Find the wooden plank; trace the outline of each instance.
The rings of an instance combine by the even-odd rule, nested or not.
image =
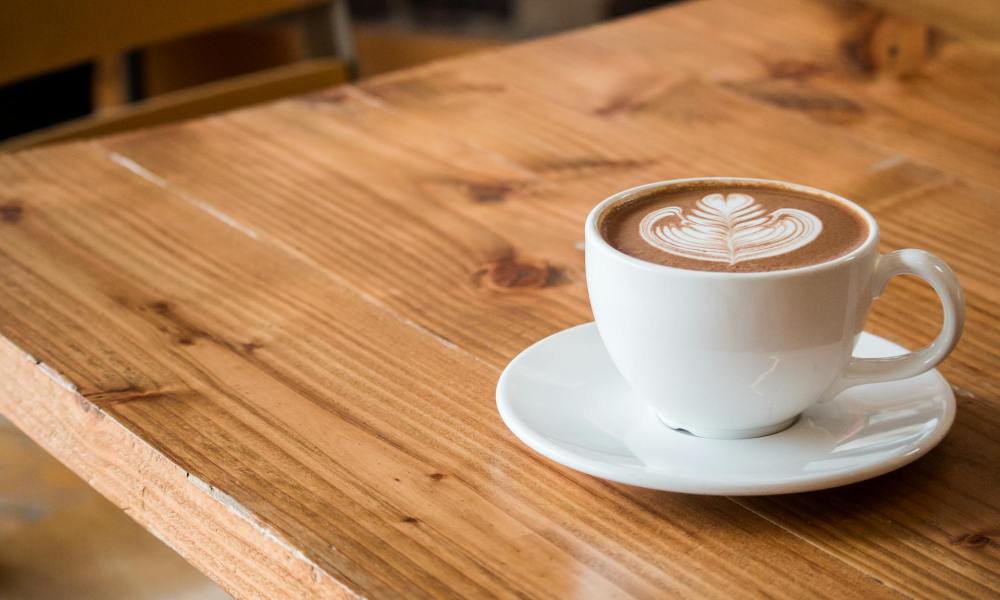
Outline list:
[[[332,598],[354,597],[324,572],[312,569],[290,546],[240,511],[239,505],[223,501],[204,484],[194,484],[197,479],[83,398],[67,381],[50,369],[41,368],[36,359],[6,339],[0,339],[0,356],[3,366],[0,381],[0,408],[23,430],[33,432],[36,441],[137,521],[228,590],[249,597],[278,597],[289,593]]]
[[[946,0],[863,0],[869,4],[928,23],[959,35],[967,36],[989,41],[1000,40],[1000,5],[989,0],[966,0],[962,2],[950,2]]]
[[[140,172],[135,165],[93,143],[8,156],[0,160],[0,182],[19,201],[0,238],[0,303],[7,352],[2,380],[22,382],[0,394],[2,410],[52,452],[230,590],[239,596],[341,594],[336,581],[365,596],[481,595],[563,597],[575,590],[602,597],[766,590],[780,571],[802,583],[776,595],[826,594],[842,585],[848,595],[888,595],[888,590],[725,499],[661,495],[609,485],[540,460],[510,437],[494,411],[492,391],[499,370],[380,308],[231,215]],[[275,583],[247,580],[262,569]]]
[[[309,59],[244,75],[164,94],[136,103],[107,108],[92,115],[0,142],[0,151],[8,151],[75,139],[92,137],[144,127],[149,127],[203,116],[222,111],[234,109],[291,95],[301,94],[346,81],[346,65],[335,59]]]
[[[359,227],[366,214],[377,221],[393,212],[372,204],[371,190],[347,191],[350,181],[335,166],[349,159],[354,166],[385,164],[388,151],[369,138],[352,146],[350,134],[334,135],[339,129],[312,112],[302,121],[315,135],[298,134],[296,148],[315,159],[304,171],[288,161],[288,148],[272,147],[238,126],[265,126],[277,112],[279,120],[268,128],[289,130],[295,122],[290,115],[302,108],[287,102],[277,109],[214,120],[211,127],[199,128],[196,142],[184,129],[157,136],[155,145],[136,135],[113,146],[136,157],[158,177],[177,182],[178,192],[207,197],[263,236],[293,249],[403,317],[501,367],[507,358],[496,351],[499,347],[511,357],[526,342],[588,316],[581,302],[547,310],[546,288],[522,290],[535,295],[531,312],[488,289],[484,295],[472,274],[494,244],[491,233],[475,234],[480,226],[510,234],[519,253],[543,257],[547,265],[562,265],[555,253],[573,257],[578,222],[592,201],[584,187],[624,185],[594,177],[577,186],[565,181],[508,193],[500,203],[473,203],[465,194],[422,194],[411,186],[425,180],[431,168],[409,153],[396,161],[395,173],[372,182],[380,199],[423,219],[410,226],[410,215],[390,235]],[[909,206],[946,196],[969,199],[969,190],[955,190],[941,185],[941,178],[924,169],[895,165],[842,186],[856,189],[852,196],[873,207]],[[993,279],[987,271],[970,289],[970,332],[947,368],[948,376],[983,393],[995,393],[995,381],[981,377],[997,359],[987,333],[996,307],[974,293]],[[907,284],[903,295],[890,293],[878,306],[872,322],[873,330],[913,346],[926,341],[937,326],[936,299],[917,285]],[[940,567],[935,557],[907,551],[906,540],[895,539],[894,555],[926,563],[928,573],[954,572],[969,578],[971,587],[990,585],[989,566],[946,561]],[[460,250],[432,248],[418,243],[419,232],[439,219],[446,219],[449,235],[461,241]],[[351,250],[374,239],[389,251],[351,270]],[[581,267],[578,255],[569,259],[571,276],[559,293],[583,297]],[[468,327],[477,320],[518,324],[516,328],[494,327],[488,345],[477,344],[480,331]],[[574,218],[538,211],[538,200],[576,206]],[[979,479],[969,476],[949,488],[956,498],[973,495]],[[361,115],[363,106],[344,107],[343,99],[337,106],[351,112],[350,126],[377,122]],[[322,220],[322,213],[308,207],[326,206],[336,201],[341,212],[335,220]],[[442,173],[444,180],[481,181],[481,173]],[[915,538],[929,548],[949,548],[951,538],[924,540],[918,532]],[[468,161],[474,149],[456,146],[453,165]],[[899,328],[901,311],[920,326],[912,334]],[[953,259],[963,278],[977,277],[976,269]],[[990,464],[989,450],[973,450],[975,464]],[[281,195],[260,191],[280,177]],[[896,580],[903,589],[913,594],[919,581]],[[909,493],[918,496],[937,492],[931,487],[912,487]],[[918,531],[921,515],[903,519]],[[995,194],[980,193],[981,202],[996,202]],[[419,278],[408,278],[399,266],[419,272]],[[244,165],[238,170],[221,173],[222,165]],[[982,215],[982,210],[973,203],[965,214]],[[197,146],[196,160],[180,150]],[[887,244],[909,245],[887,234]],[[948,258],[955,259],[944,247],[931,247]],[[433,269],[440,264],[455,264],[454,270]],[[455,218],[455,211],[470,215],[469,220]],[[392,128],[399,133],[401,124],[390,119]],[[980,519],[992,519],[991,513],[980,511]],[[993,226],[988,220],[981,226],[984,233]],[[986,407],[966,408],[976,415]],[[490,155],[482,157],[489,173]],[[479,297],[472,308],[466,298]],[[448,145],[439,139],[434,150]],[[503,169],[492,166],[494,178]],[[476,239],[486,249],[477,251]],[[961,420],[956,435],[963,435]]]
[[[871,12],[861,6],[808,0],[765,0],[753,3],[734,3],[705,0],[620,21],[613,27],[594,28],[542,41],[549,60],[535,60],[536,46],[529,43],[379,80],[377,86],[383,88],[415,78],[459,77],[473,87],[477,81],[492,79],[559,102],[572,110],[600,115],[616,124],[642,120],[655,110],[656,98],[685,78],[714,82],[754,101],[853,133],[858,139],[891,152],[994,187],[1000,185],[1000,164],[995,159],[995,149],[1000,142],[1000,117],[994,109],[1000,89],[1000,55],[993,47],[936,36],[929,58],[914,76],[901,78],[894,72],[883,73],[860,61],[855,48],[869,43]],[[755,23],[751,33],[745,25]]]
[[[603,197],[633,184],[692,173],[738,173],[796,179],[835,189],[854,181],[891,156],[841,134],[832,138],[823,127],[804,121],[777,140],[763,134],[784,119],[783,112],[686,80],[660,97],[654,122],[636,126],[586,117],[514,90],[497,91],[496,86],[436,76],[380,88],[378,98],[355,92],[321,95],[239,115],[230,115],[190,128],[160,132],[154,141],[140,133],[109,144],[113,149],[186,192],[210,198],[221,209],[308,258],[410,320],[500,366],[539,337],[590,318],[583,275],[582,222],[590,208]],[[495,275],[512,268],[524,273],[517,294],[511,295]],[[370,253],[361,265],[351,255],[367,246],[366,236],[377,236],[388,251]],[[285,140],[256,134],[271,128],[295,133],[294,153]],[[441,234],[434,245],[412,243],[430,227]],[[394,231],[381,233],[367,223],[374,219],[394,222]],[[419,100],[423,96],[447,105],[437,116]],[[327,207],[337,202],[337,217],[331,218]],[[496,328],[498,322],[517,323],[516,327]],[[270,191],[275,180],[282,181],[280,192]],[[733,140],[720,148],[715,139]],[[403,210],[404,221],[392,216]]]
[[[733,21],[719,24],[726,46],[759,55],[768,70],[767,76],[724,81],[728,88],[758,100],[849,131],[861,138],[904,156],[991,186],[1000,186],[1000,173],[993,149],[1000,143],[1000,116],[994,108],[1000,93],[1000,55],[993,46],[951,40],[931,32],[933,44],[925,63],[912,74],[882,71],[857,59],[856,46],[874,43],[865,25],[870,16],[866,11],[835,11],[824,3],[804,2],[795,4],[808,10],[796,11],[796,18],[761,21],[757,39],[730,33],[744,15],[738,10],[726,11]],[[760,40],[780,38],[788,47],[770,51],[761,46]]]
[[[683,173],[748,173],[797,179],[843,192],[873,209],[885,225],[885,247],[926,246],[953,262],[969,291],[969,333],[944,367],[946,375],[969,393],[993,399],[1000,390],[988,374],[996,363],[996,248],[988,242],[999,223],[995,190],[956,182],[951,175],[900,157],[836,127],[686,76],[642,98],[641,109],[617,114],[612,122],[588,108],[594,98],[581,96],[585,107],[574,110],[567,99],[530,96],[523,76],[515,87],[460,62],[367,83],[361,92],[342,90],[218,120],[196,131],[176,130],[149,140],[138,134],[111,146],[183,189],[207,197],[367,295],[376,297],[392,311],[500,366],[524,345],[563,326],[586,319],[581,258],[575,247],[585,211],[604,194],[638,182]],[[809,508],[793,511],[742,503],[907,594],[985,593],[998,586],[993,556],[955,549],[955,540],[985,530],[1000,517],[998,505],[979,494],[981,477],[973,470],[947,468],[947,463],[923,461],[903,472],[839,493],[875,541],[859,547],[860,525],[851,536],[829,538],[808,518]],[[558,267],[561,284],[533,289],[531,307],[482,294],[475,265],[489,264],[487,252],[475,252],[476,226],[487,227],[503,241],[485,243],[515,249],[526,281],[550,281],[531,275],[532,269]],[[927,341],[938,326],[936,298],[918,283],[896,282],[872,315],[871,330],[914,347]],[[923,512],[907,513],[906,505],[961,505],[964,498],[975,498],[974,520],[927,525]],[[955,439],[974,439],[996,424],[988,402],[963,402],[966,418],[956,424]],[[409,215],[389,235],[356,224],[391,218],[371,202],[372,194]],[[464,253],[416,242],[431,223],[461,241]],[[390,251],[353,268],[343,248],[358,248],[375,237]],[[282,140],[262,139],[259,131],[295,131],[296,148],[310,157],[310,166],[300,169]],[[957,451],[962,464],[996,465],[991,448],[962,443]],[[992,248],[992,255],[977,259],[949,240],[959,230],[973,247]],[[910,499],[866,505],[865,495],[899,496],[897,478],[905,478]],[[324,220],[310,208],[346,198],[337,220]],[[369,179],[358,178],[358,169],[374,171],[391,160],[394,170]],[[921,577],[892,570],[900,560],[920,566]],[[280,197],[257,193],[279,177],[284,188]],[[399,267],[399,257],[421,275],[409,280]],[[245,165],[227,177],[212,165]],[[189,159],[183,149],[198,147],[198,160]],[[908,227],[915,215],[927,215],[919,227]],[[581,300],[559,306],[553,303],[568,296]],[[948,219],[944,206],[966,217]],[[679,153],[671,140],[689,141]],[[880,563],[865,558],[876,553],[887,557]],[[816,512],[827,506],[817,499]]]
[[[58,0],[7,0],[0,4],[0,56],[5,57],[0,63],[0,84],[136,47],[225,26],[262,18],[322,3],[321,0],[256,0],[249,2],[234,0],[204,0],[197,2],[144,3],[140,5],[122,0],[89,0],[85,2],[62,2]]]
[[[0,333],[77,385],[82,401],[206,484],[209,493],[296,550],[296,568],[310,564],[363,595],[659,596],[673,594],[988,596],[1000,589],[993,533],[997,520],[997,362],[996,191],[991,174],[969,179],[929,145],[917,146],[930,160],[900,152],[912,139],[892,134],[893,120],[873,123],[893,144],[872,141],[841,94],[807,88],[809,103],[789,103],[734,87],[769,73],[809,72],[808,62],[839,55],[829,45],[851,26],[850,16],[813,3],[773,0],[745,13],[737,2],[692,3],[599,28],[188,124],[93,143],[5,157],[1,160]],[[901,471],[831,492],[736,502],[629,489],[570,472],[531,454],[505,431],[493,408],[493,387],[502,365],[529,342],[589,317],[579,245],[584,214],[599,198],[629,185],[667,176],[731,173],[795,179],[845,193],[872,209],[884,225],[884,246],[926,245],[953,263],[970,294],[967,336],[942,368],[962,398],[955,429],[939,450]],[[924,287],[901,279],[875,307],[870,328],[912,347],[936,330],[936,300]],[[947,120],[935,131],[972,155],[986,156],[985,142],[954,135]],[[939,96],[956,101],[957,80],[943,77]],[[708,17],[734,18],[709,37]],[[80,466],[89,477],[111,477],[97,465]],[[798,59],[779,68],[759,56]],[[228,587],[248,596],[254,590],[238,580]],[[27,415],[24,428],[48,431]],[[898,93],[871,87],[873,99]]]

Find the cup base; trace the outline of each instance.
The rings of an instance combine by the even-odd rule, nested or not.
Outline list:
[[[717,429],[691,428],[672,423],[669,419],[657,413],[659,420],[667,427],[699,437],[713,439],[744,439],[761,437],[774,434],[784,430],[793,425],[798,420],[799,415],[776,424],[753,428],[741,429]]]

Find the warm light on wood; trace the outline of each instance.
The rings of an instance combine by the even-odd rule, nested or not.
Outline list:
[[[863,11],[804,0],[687,2],[592,28],[179,125],[3,155],[0,164],[0,411],[114,502],[238,597],[661,597],[991,597],[1000,589],[996,547],[1000,537],[999,354],[1000,106],[996,101],[1000,54],[971,42],[945,39],[908,78],[864,66],[849,49]],[[590,318],[580,245],[586,211],[613,191],[651,180],[700,175],[773,176],[847,195],[872,211],[881,224],[883,248],[922,247],[940,256],[956,270],[968,295],[967,333],[941,368],[958,395],[958,418],[948,438],[927,456],[900,471],[846,488],[784,497],[730,499],[660,493],[612,484],[556,466],[522,446],[502,424],[493,404],[501,368],[527,344]],[[875,306],[868,330],[913,348],[929,341],[939,328],[938,299],[921,282],[898,278]]]

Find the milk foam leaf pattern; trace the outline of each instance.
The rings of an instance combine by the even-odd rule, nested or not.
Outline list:
[[[740,193],[721,194],[716,192],[698,200],[694,208],[687,212],[676,206],[660,208],[647,214],[640,223],[640,235],[649,244],[665,252],[696,260],[734,264],[744,261],[779,256],[803,247],[816,239],[822,230],[822,222],[818,217],[804,210],[792,208],[780,208],[769,212],[749,195]]]

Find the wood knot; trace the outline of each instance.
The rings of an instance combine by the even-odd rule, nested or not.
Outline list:
[[[105,408],[137,401],[154,401],[158,402],[170,399],[173,395],[166,390],[158,389],[147,389],[137,384],[128,384],[122,387],[107,389],[86,393],[85,397],[95,406]]]
[[[988,546],[994,543],[994,540],[987,533],[981,532],[971,532],[962,534],[955,537],[951,540],[952,545],[956,545],[969,548],[980,548]]]
[[[242,344],[240,346],[244,354],[252,354],[259,349],[263,348],[263,344],[259,342],[254,341],[250,341]]]
[[[151,302],[148,306],[151,310],[157,314],[161,315],[165,315],[170,314],[171,310],[170,303],[163,301],[154,301],[156,302]]]
[[[168,301],[154,301],[145,304],[145,308],[162,318],[159,323],[155,323],[158,331],[170,335],[175,343],[184,346],[191,346],[196,344],[198,339],[212,340],[212,336],[196,326],[186,321],[174,312],[174,308]]]
[[[472,200],[477,203],[498,203],[506,200],[507,196],[515,191],[519,187],[511,182],[471,182],[465,184],[466,192]]]
[[[452,178],[430,180],[425,183],[431,188],[431,193],[438,195],[441,191],[435,186],[443,186],[447,192],[458,192],[461,196],[478,204],[490,204],[503,202],[510,196],[524,187],[525,183],[514,180],[492,180],[480,181]]]
[[[744,82],[726,82],[722,84],[726,88],[754,99],[777,107],[806,113],[820,121],[844,124],[860,120],[865,114],[864,107],[852,99],[825,91],[814,89],[794,81],[780,80],[761,80]]]
[[[518,260],[511,257],[506,257],[488,264],[477,272],[481,281],[485,281],[490,287],[506,290],[517,289],[536,289],[545,287],[551,283],[554,278],[555,270],[545,260]]]
[[[429,475],[430,479],[434,480],[435,481],[440,481],[446,477],[443,473],[437,472],[436,472]]]
[[[405,515],[401,520],[405,523],[413,524],[417,524],[419,523],[419,519],[415,517],[409,515]]]
[[[9,202],[4,204],[0,204],[0,221],[7,223],[16,223],[20,221],[23,215],[23,208],[21,204],[17,202]]]
[[[871,9],[862,13],[853,31],[843,43],[844,51],[855,67],[865,73],[884,73],[904,78],[916,75],[933,53],[936,39],[940,36],[924,23],[905,17]]]

